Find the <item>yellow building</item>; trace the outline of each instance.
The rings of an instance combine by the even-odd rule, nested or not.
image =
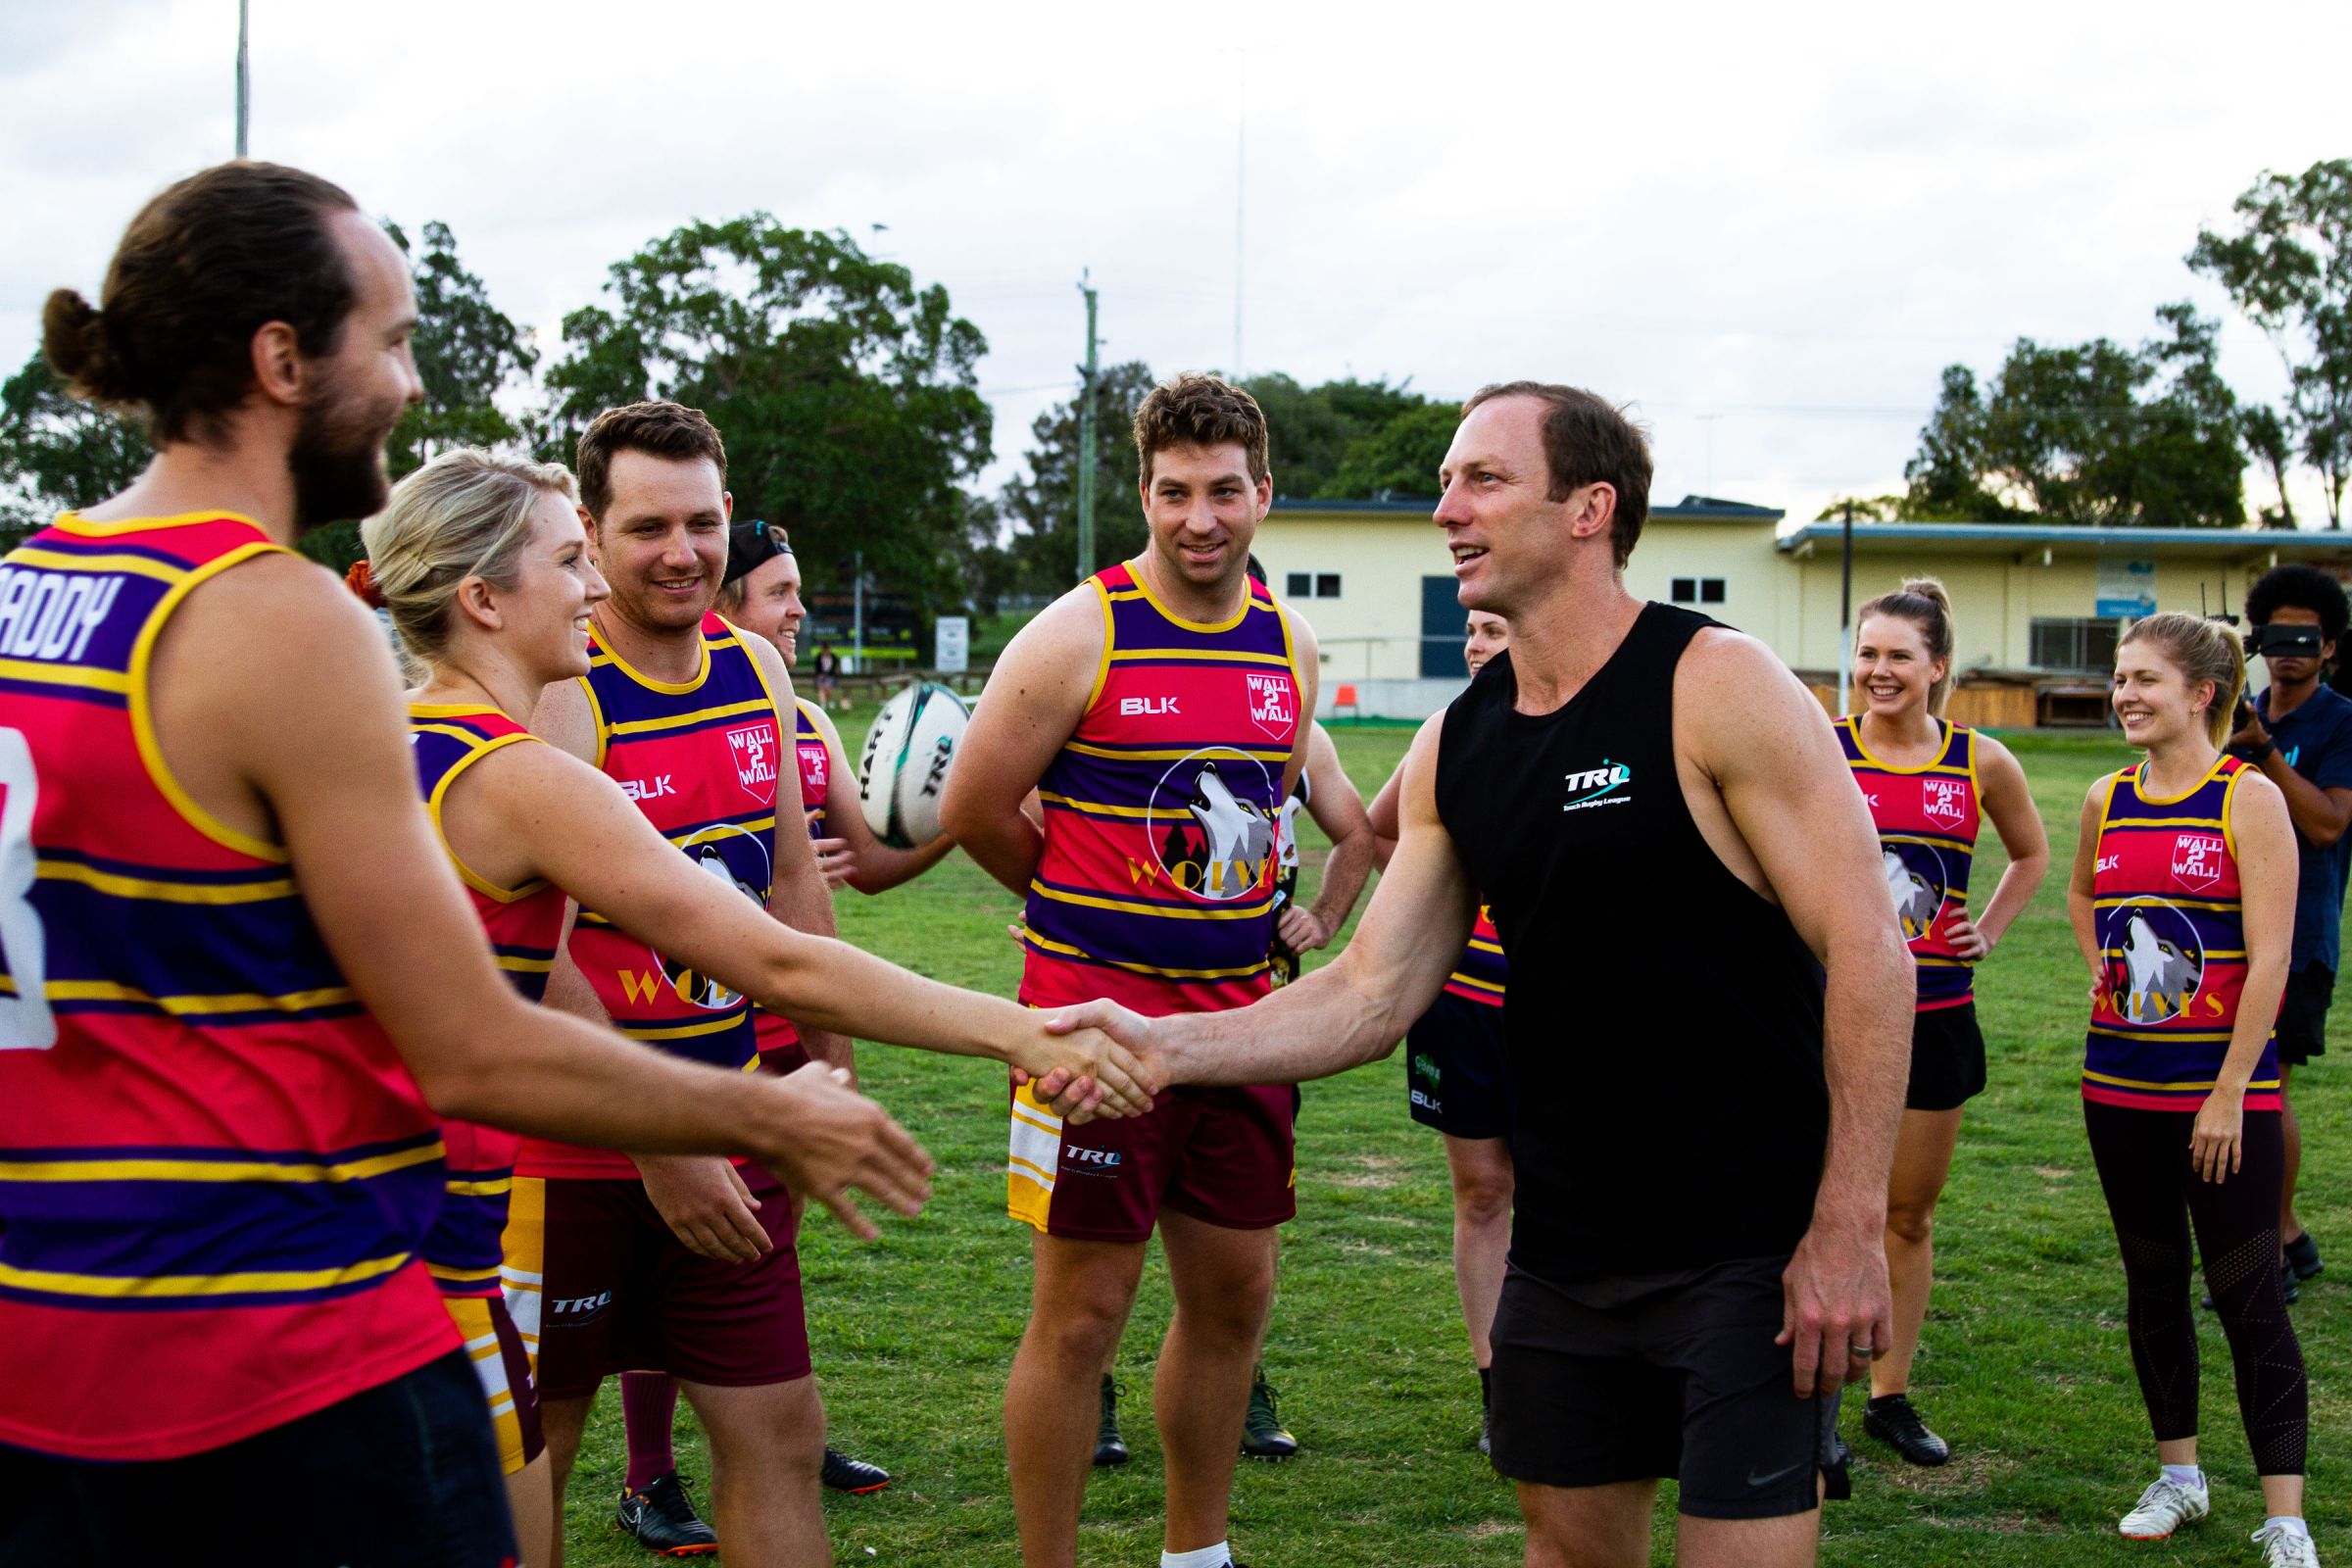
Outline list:
[[[1940,577],[1953,597],[1957,664],[1972,720],[1999,724],[2100,715],[2099,696],[2123,621],[2158,609],[2237,612],[2250,580],[2282,560],[2308,561],[2352,575],[2352,534],[2236,530],[2103,529],[2014,524],[1858,523],[1853,526],[1852,602],[1857,605],[1916,574]],[[1275,592],[1309,617],[1323,646],[1323,710],[1414,718],[1435,711],[1460,688],[1462,619],[1445,542],[1426,499],[1350,502],[1279,500],[1260,527],[1254,547]],[[1653,508],[1626,571],[1629,589],[1642,597],[1688,604],[1764,640],[1811,683],[1834,690],[1840,657],[1841,523],[1785,524],[1779,510],[1691,496],[1677,506]]]

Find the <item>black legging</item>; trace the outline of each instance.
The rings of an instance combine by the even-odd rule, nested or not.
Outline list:
[[[2232,1356],[2240,1411],[2258,1474],[2301,1475],[2305,1468],[2309,1397],[2302,1353],[2286,1310],[2279,1271],[2278,1212],[2283,1167],[2281,1117],[2276,1110],[2243,1113],[2243,1166],[2219,1185],[2200,1180],[2188,1162],[2193,1113],[2134,1109],[2084,1102],[2086,1131],[2126,1268],[2131,1353],[2157,1441],[2193,1438],[2198,1432],[2199,1364],[2190,1290],[2190,1227]]]

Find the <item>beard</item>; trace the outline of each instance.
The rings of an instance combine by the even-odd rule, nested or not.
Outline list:
[[[294,486],[295,530],[298,537],[329,523],[367,518],[382,509],[389,498],[389,482],[383,464],[384,445],[399,410],[388,418],[345,394],[329,379],[304,408],[287,461]]]

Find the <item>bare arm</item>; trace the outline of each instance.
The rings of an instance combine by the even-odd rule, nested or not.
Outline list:
[[[1306,768],[1309,790],[1307,809],[1331,844],[1312,906],[1285,908],[1281,917],[1280,936],[1293,952],[1301,954],[1323,948],[1338,934],[1355,906],[1371,868],[1375,838],[1363,803],[1346,772],[1330,735],[1319,723],[1311,724]]]
[[[1396,848],[1399,832],[1396,804],[1400,781],[1404,775],[1401,761],[1366,808],[1367,817],[1374,833],[1373,859],[1376,867],[1385,873]]]
[[[816,861],[813,847],[805,830],[798,766],[786,764],[777,768],[775,858],[768,904],[770,913],[790,927],[814,936],[833,937],[837,929],[831,891]],[[744,638],[743,645],[760,668],[775,700],[780,748],[787,759],[791,754],[795,708],[789,677],[780,653],[764,638]],[[795,1016],[803,1047],[810,1059],[844,1069],[857,1081],[852,1040],[842,1032]]]
[[[2067,904],[2071,929],[2091,980],[2093,992],[2104,983],[2105,965],[2097,932],[2094,884],[2099,834],[2106,798],[2112,786],[2112,777],[2103,777],[2092,785],[2085,798],[2079,820],[2078,840],[2067,891]]]
[[[1915,990],[1914,967],[1884,892],[1876,829],[1819,706],[1770,651],[1743,635],[1709,632],[1693,643],[1677,671],[1676,739],[1715,781],[1732,828],[1791,921],[1826,968],[1824,1065],[1830,1103],[1828,1144],[1811,1224],[1785,1275],[1786,1321],[1781,1339],[1793,1347],[1796,1392],[1803,1396],[1858,1375],[1891,1337],[1891,1301],[1883,1244],[1888,1177],[1907,1075]]]
[[[2275,744],[2255,768],[2280,791],[2295,833],[2321,847],[2334,846],[2352,826],[2352,789],[2321,787],[2292,767]],[[2270,742],[2270,735],[2257,715],[2229,739],[2230,747],[2239,748]]]
[[[740,1076],[649,1053],[578,1019],[527,1004],[504,980],[417,796],[399,681],[377,625],[324,571],[293,558],[266,558],[204,584],[174,617],[155,666],[159,731],[176,769],[184,756],[207,782],[198,800],[218,812],[262,809],[285,846],[311,913],[355,993],[385,1028],[430,1103],[442,1113],[599,1147],[754,1154],[840,1209],[847,1182],[910,1212],[927,1191],[928,1160],[881,1110],[818,1074],[747,1086]]]
[[[813,721],[827,749],[828,797],[825,822],[829,836],[840,840],[848,859],[847,885],[863,895],[875,895],[901,885],[930,869],[955,849],[955,840],[946,834],[928,845],[913,849],[895,849],[875,837],[857,804],[855,792],[845,785],[857,776],[849,764],[835,724],[823,709],[811,708]],[[834,790],[831,781],[840,781],[844,787]]]
[[[1101,601],[1094,586],[1083,584],[1055,601],[1013,637],[996,665],[950,769],[940,807],[945,832],[1001,884],[1025,898],[1043,851],[1043,834],[1021,807],[1082,718],[1105,652]]]
[[[1330,963],[1245,1008],[1147,1020],[1102,1001],[1054,1013],[1053,1028],[1102,1025],[1145,1058],[1146,1068],[1161,1081],[1236,1085],[1298,1082],[1333,1075],[1386,1054],[1438,996],[1473,927],[1477,895],[1436,811],[1433,776],[1442,714],[1424,725],[1405,762],[1403,838],[1350,943]]]
[[[2022,767],[2007,748],[1980,733],[1978,771],[1983,808],[2000,838],[2009,860],[1999,881],[1980,915],[1963,912],[1959,919],[1947,922],[1946,936],[1964,956],[1974,960],[1987,956],[2030,903],[2047,872],[2051,854],[2045,832]]]

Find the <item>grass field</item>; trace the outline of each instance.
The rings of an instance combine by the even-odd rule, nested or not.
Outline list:
[[[2122,1543],[2111,1523],[2152,1474],[2153,1451],[2127,1356],[2122,1278],[2081,1128],[2077,1081],[2085,1001],[2062,903],[2080,801],[2091,778],[2128,759],[2111,740],[2027,737],[2015,741],[2054,841],[2054,874],[1979,978],[1991,1086],[1971,1106],[1938,1232],[1939,1277],[1914,1391],[1956,1456],[1939,1471],[1907,1470],[1861,1437],[1852,1397],[1846,1428],[1860,1449],[1855,1500],[1829,1508],[1825,1563],[2062,1565],[2249,1562],[2261,1514],[2217,1325],[2205,1314],[2205,1463],[2214,1485],[2215,1518],[2167,1544]],[[1244,1464],[1236,1487],[1234,1544],[1252,1568],[1443,1568],[1518,1563],[1524,1541],[1510,1492],[1470,1448],[1479,1407],[1449,1271],[1449,1200],[1437,1137],[1406,1120],[1401,1069],[1394,1057],[1307,1089],[1298,1137],[1298,1219],[1286,1229],[1282,1289],[1264,1360],[1304,1453],[1286,1465]],[[816,1360],[840,1445],[897,1472],[898,1483],[873,1497],[826,1499],[840,1561],[981,1568],[1017,1564],[999,1420],[1004,1378],[1026,1317],[1029,1233],[1004,1216],[1004,1087],[995,1071],[866,1045],[858,1056],[865,1083],[925,1143],[940,1164],[933,1202],[918,1220],[885,1220],[879,1244],[858,1246],[827,1220],[810,1224],[804,1250]],[[2336,1262],[2293,1309],[2312,1373],[2312,1519],[2324,1552],[2342,1550],[2349,1511],[2335,1461],[2351,1429],[2352,1125],[2339,1097],[2347,1065],[2340,1026],[2330,1054],[2297,1081],[2307,1146],[2301,1213]],[[842,934],[907,966],[963,985],[1009,995],[1019,956],[1004,933],[1017,903],[959,857],[911,887],[877,899],[841,896]],[[1163,1273],[1153,1265],[1122,1355],[1134,1461],[1091,1483],[1080,1562],[1148,1566],[1158,1552],[1159,1451],[1148,1418],[1150,1359],[1170,1308]],[[622,1467],[617,1395],[609,1384],[572,1490],[566,1534],[573,1565],[634,1564],[647,1559],[610,1526]],[[1369,795],[1403,752],[1405,731],[1351,730],[1337,737],[1354,782]],[[1987,831],[1976,879],[1988,892],[2004,860]],[[681,1414],[681,1465],[707,1478],[707,1462]],[[1656,1562],[1670,1562],[1671,1485],[1661,1500]]]

